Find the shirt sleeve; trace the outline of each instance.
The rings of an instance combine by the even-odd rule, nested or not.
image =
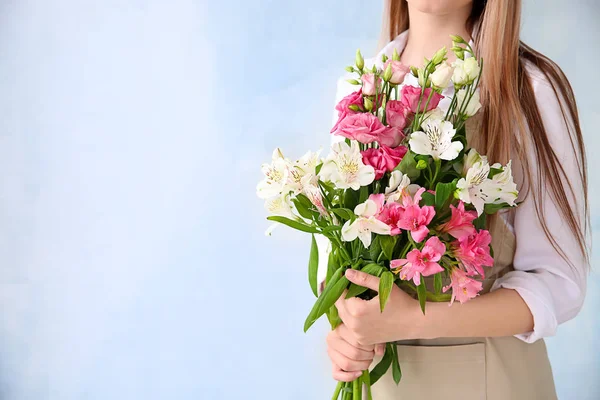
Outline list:
[[[516,238],[516,251],[513,264],[515,269],[496,280],[491,290],[506,288],[516,290],[528,306],[533,316],[534,322],[533,331],[515,335],[519,339],[531,344],[540,338],[555,335],[558,325],[575,317],[581,309],[585,297],[588,266],[587,257],[581,252],[577,241],[561,214],[548,190],[542,190],[544,212],[548,230],[552,233],[557,245],[572,265],[563,259],[546,236],[537,214],[532,193],[516,208],[514,218],[514,231]],[[564,181],[565,192],[569,198],[581,227],[585,226],[584,201],[584,193],[579,171],[578,156],[571,142],[570,135],[555,93],[547,79],[534,71],[531,78],[539,111],[550,142],[565,171],[566,178],[571,184],[575,193],[571,193]],[[537,180],[538,165],[533,154],[530,163],[532,180]]]

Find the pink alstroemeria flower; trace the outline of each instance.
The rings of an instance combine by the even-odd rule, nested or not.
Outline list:
[[[402,206],[398,203],[393,202],[385,205],[377,217],[381,221],[385,223],[391,228],[390,235],[393,236],[399,235],[402,231],[398,226],[398,222],[400,219],[404,210]]]
[[[414,249],[407,254],[406,259],[402,259],[392,260],[390,264],[392,269],[396,269],[402,280],[412,280],[415,285],[420,285],[421,276],[429,276],[444,270],[438,263],[446,250],[446,246],[435,235],[427,240],[422,250]]]
[[[464,203],[460,200],[457,208],[450,204],[451,214],[451,219],[446,223],[441,225],[438,230],[443,233],[447,233],[457,239],[461,239],[464,237],[472,235],[476,233],[476,229],[473,225],[472,221],[477,218],[477,211],[465,211]]]
[[[445,292],[450,288],[452,288],[452,297],[449,305],[452,305],[456,298],[461,304],[477,296],[482,289],[482,283],[469,277],[466,272],[458,268],[454,268],[451,273],[451,283],[443,288],[443,292]]]
[[[493,265],[494,261],[490,254],[491,234],[486,230],[481,230],[476,233],[459,239],[452,244],[452,248],[454,255],[465,267],[468,275],[474,275],[478,274],[484,277],[484,272],[483,267],[486,266],[490,267]]]
[[[421,242],[426,237],[429,232],[427,225],[431,222],[435,214],[435,210],[433,206],[419,206],[422,194],[425,190],[425,188],[419,188],[412,199],[408,193],[403,192],[402,197],[402,206],[403,210],[399,220],[398,219],[397,227],[411,232],[412,238],[417,242]]]

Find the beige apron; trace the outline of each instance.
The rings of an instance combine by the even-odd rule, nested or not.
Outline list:
[[[393,380],[391,367],[372,388],[373,400],[410,399],[479,400],[557,400],[551,368],[546,349],[545,342],[541,339],[529,344],[512,336],[492,338],[441,338],[430,340],[416,340],[397,342],[397,351],[403,378],[398,386]],[[495,261],[494,266],[486,271],[482,294],[489,292],[494,280],[511,270],[516,244],[515,237],[502,218],[499,218],[491,233]],[[432,280],[430,276],[426,280],[429,291],[433,289]],[[374,361],[373,366],[381,360],[379,355]],[[469,134],[473,129],[467,129]]]

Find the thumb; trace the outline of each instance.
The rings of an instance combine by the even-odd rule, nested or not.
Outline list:
[[[361,271],[351,269],[347,269],[345,273],[346,278],[351,282],[363,287],[365,287],[373,290],[378,291],[379,287],[379,278]]]

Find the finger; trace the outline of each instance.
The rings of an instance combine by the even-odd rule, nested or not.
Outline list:
[[[346,288],[344,291],[336,301],[335,304],[338,308],[338,309],[344,307],[345,303],[345,298],[347,294],[348,290]]]
[[[370,345],[360,344],[353,333],[346,325],[342,324],[336,328],[338,334],[341,338],[352,346],[366,351],[374,351],[374,345]]]
[[[357,361],[372,361],[375,354],[373,350],[370,351],[361,349],[351,345],[343,339],[340,336],[329,338],[328,344],[334,349],[339,352],[346,357],[352,360]]]
[[[380,355],[378,356],[382,356],[384,355],[386,346],[385,343],[380,343],[375,346],[375,354]]]
[[[332,347],[328,347],[327,350],[329,356],[333,363],[339,367],[342,370],[346,372],[359,372],[369,368],[371,361],[358,361],[349,359],[339,352]]]
[[[347,269],[345,273],[346,278],[351,282],[363,287],[365,287],[373,290],[378,291],[379,287],[379,278],[361,271],[351,269]]]
[[[346,382],[350,382],[355,380],[362,375],[362,371],[360,372],[347,372],[340,369],[337,365],[333,364],[332,373],[333,378],[338,381]]]

